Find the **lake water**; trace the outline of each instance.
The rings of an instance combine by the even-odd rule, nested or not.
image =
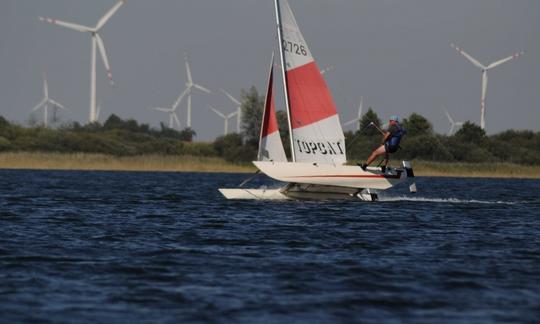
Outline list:
[[[378,203],[346,202],[296,202],[226,201],[217,191],[218,187],[238,185],[247,175],[226,174],[40,171],[0,171],[0,322],[217,322],[274,323],[304,322],[317,323],[350,322],[536,322],[540,316],[540,180],[417,178],[419,194],[408,194],[406,185],[385,192]],[[260,176],[251,185],[257,187],[268,182]]]

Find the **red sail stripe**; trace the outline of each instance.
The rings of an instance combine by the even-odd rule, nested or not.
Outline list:
[[[265,111],[263,115],[262,134],[261,132],[263,138],[279,130],[278,123],[276,118],[275,107],[275,102],[273,92],[273,68],[270,73],[267,92],[265,106]]]
[[[326,83],[317,65],[314,61],[286,72],[290,103],[292,128],[294,129],[306,126],[327,118],[336,115],[337,111],[330,92]]]

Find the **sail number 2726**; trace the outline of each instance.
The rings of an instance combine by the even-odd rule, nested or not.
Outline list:
[[[306,47],[304,45],[300,45],[296,43],[291,42],[286,40],[283,40],[283,49],[288,52],[299,55],[306,56],[308,55]]]

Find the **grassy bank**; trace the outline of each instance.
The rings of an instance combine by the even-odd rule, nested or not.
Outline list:
[[[506,163],[447,163],[423,161],[413,161],[413,167],[417,176],[439,176],[462,177],[479,177],[502,178],[525,178],[540,179],[540,165],[535,165],[531,166]]]
[[[246,165],[238,165],[229,163],[220,158],[210,157],[180,156],[154,155],[149,155],[129,156],[119,157],[110,155],[81,153],[73,154],[49,153],[33,153],[22,152],[18,153],[0,153],[0,169],[40,169],[63,170],[141,171],[197,172],[251,172],[255,170],[254,166]]]
[[[229,163],[220,158],[210,157],[178,156],[152,155],[129,156],[121,157],[98,154],[85,154],[33,153],[23,152],[19,153],[0,153],[0,169],[41,169],[64,170],[100,170],[123,171],[161,171],[184,172],[255,172],[255,167],[251,165],[240,165]],[[422,161],[412,161],[416,176],[484,177],[515,178],[531,178],[540,179],[540,165],[528,166],[512,164],[488,163],[471,164],[467,163],[446,163]]]

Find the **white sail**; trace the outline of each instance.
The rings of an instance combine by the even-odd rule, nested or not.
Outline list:
[[[272,62],[270,66],[270,70],[267,90],[265,104],[262,121],[259,145],[258,158],[259,161],[264,161],[287,162],[287,160],[281,139],[275,111],[275,102],[273,92],[273,72],[274,58],[272,55]]]
[[[285,69],[287,91],[289,103],[290,125],[292,129],[292,140],[296,162],[313,162],[340,165],[346,163],[345,141],[338,114],[329,89],[306,43],[287,0],[277,0],[278,25],[281,20],[282,49]]]

